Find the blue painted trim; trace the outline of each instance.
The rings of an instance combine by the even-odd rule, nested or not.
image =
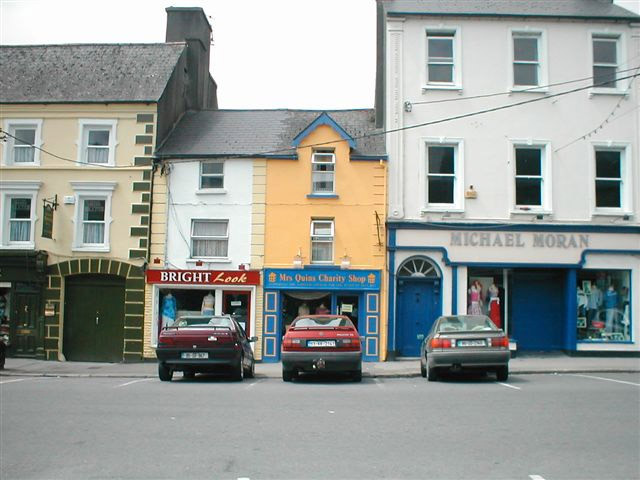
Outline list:
[[[388,298],[388,325],[387,348],[387,352],[391,351],[395,352],[395,335],[396,331],[395,326],[395,308],[396,304],[395,291],[396,278],[395,271],[395,255],[390,252],[388,261],[389,267]],[[395,247],[396,241],[396,231],[391,229],[388,233],[388,245]]]
[[[451,269],[452,273],[452,307],[451,309],[452,315],[457,315],[458,311],[457,312],[458,290],[458,275],[457,266],[453,266]]]
[[[566,271],[565,290],[565,328],[565,349],[569,351],[573,351],[577,349],[577,323],[577,269],[570,269]]]
[[[455,262],[451,261],[448,255],[448,251],[445,247],[429,246],[388,246],[387,249],[392,252],[397,251],[437,251],[442,253],[443,257],[443,262],[448,266],[496,267],[509,268],[519,267],[526,268],[582,268],[586,260],[588,254],[629,255],[640,255],[640,250],[619,250],[597,249],[587,249],[582,252],[579,263],[559,263],[555,264],[533,263],[514,263],[478,262]]]
[[[326,195],[320,194],[309,194],[305,197],[312,199],[335,199],[339,198],[339,195],[335,194],[330,194]]]
[[[355,161],[388,161],[388,156],[386,155],[377,155],[379,156],[371,155],[353,155],[353,153],[350,157],[350,160]]]
[[[296,154],[287,155],[271,154],[264,154],[262,155],[256,155],[256,158],[257,157],[261,156],[268,159],[281,159],[294,160],[298,160],[298,155]]]
[[[327,125],[334,129],[342,138],[344,140],[346,140],[351,148],[356,148],[356,143],[354,139],[334,120],[325,112],[324,112],[318,117],[293,139],[292,146],[298,147],[302,141],[307,136],[318,127],[322,125]]]
[[[428,223],[402,222],[387,221],[387,228],[392,229],[429,230],[470,230],[481,229],[484,231],[504,231],[547,232],[588,232],[637,234],[640,233],[640,227],[636,226],[622,226],[618,225],[614,226],[600,225],[571,225],[563,224],[559,225],[545,224],[529,224],[515,223],[511,224],[497,223],[448,223],[432,222]]]
[[[576,343],[583,344],[635,344],[635,342],[631,340],[629,341],[612,341],[599,339],[596,339],[592,340],[580,340]]]

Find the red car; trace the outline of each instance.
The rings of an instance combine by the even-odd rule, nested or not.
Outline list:
[[[161,381],[171,381],[174,371],[182,371],[185,378],[193,378],[197,372],[212,372],[222,370],[230,371],[234,379],[241,380],[245,377],[254,377],[255,362],[250,343],[257,341],[256,337],[247,338],[243,330],[237,322],[229,315],[211,316],[182,316],[171,326],[164,328],[160,333],[156,355],[158,359],[158,373]]]
[[[283,339],[281,351],[283,381],[290,381],[301,372],[313,373],[330,372],[347,373],[351,375],[354,381],[359,382],[362,377],[362,358],[361,341],[357,330],[349,318],[342,315],[303,315],[295,318]]]

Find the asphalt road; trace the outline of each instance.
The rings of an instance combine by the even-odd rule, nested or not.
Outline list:
[[[584,479],[640,479],[640,374],[512,375],[507,383],[497,383],[493,377],[453,377],[433,384],[421,378],[365,378],[360,385],[338,379],[303,380],[287,383],[274,379],[256,379],[238,383],[214,377],[199,377],[190,382],[177,375],[171,384],[156,379],[0,377],[0,479],[266,479],[279,478],[314,479],[512,479],[535,480]]]

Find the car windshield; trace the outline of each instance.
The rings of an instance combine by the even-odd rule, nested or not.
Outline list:
[[[232,321],[229,317],[221,316],[183,316],[178,319],[173,326],[180,327],[197,327],[208,326],[228,328],[231,329],[233,325]]]
[[[319,327],[350,327],[355,328],[352,323],[347,317],[337,316],[312,316],[308,317],[299,317],[292,323],[292,327],[312,327],[310,328]]]
[[[447,332],[466,331],[484,331],[497,330],[497,328],[487,316],[462,316],[442,317],[439,322],[437,329],[439,333]]]

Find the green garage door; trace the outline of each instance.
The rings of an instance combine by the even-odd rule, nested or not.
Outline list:
[[[123,341],[125,290],[125,279],[116,276],[104,275],[78,275],[65,278],[65,307],[63,337],[63,352],[67,360],[76,361],[119,362],[123,361]]]

